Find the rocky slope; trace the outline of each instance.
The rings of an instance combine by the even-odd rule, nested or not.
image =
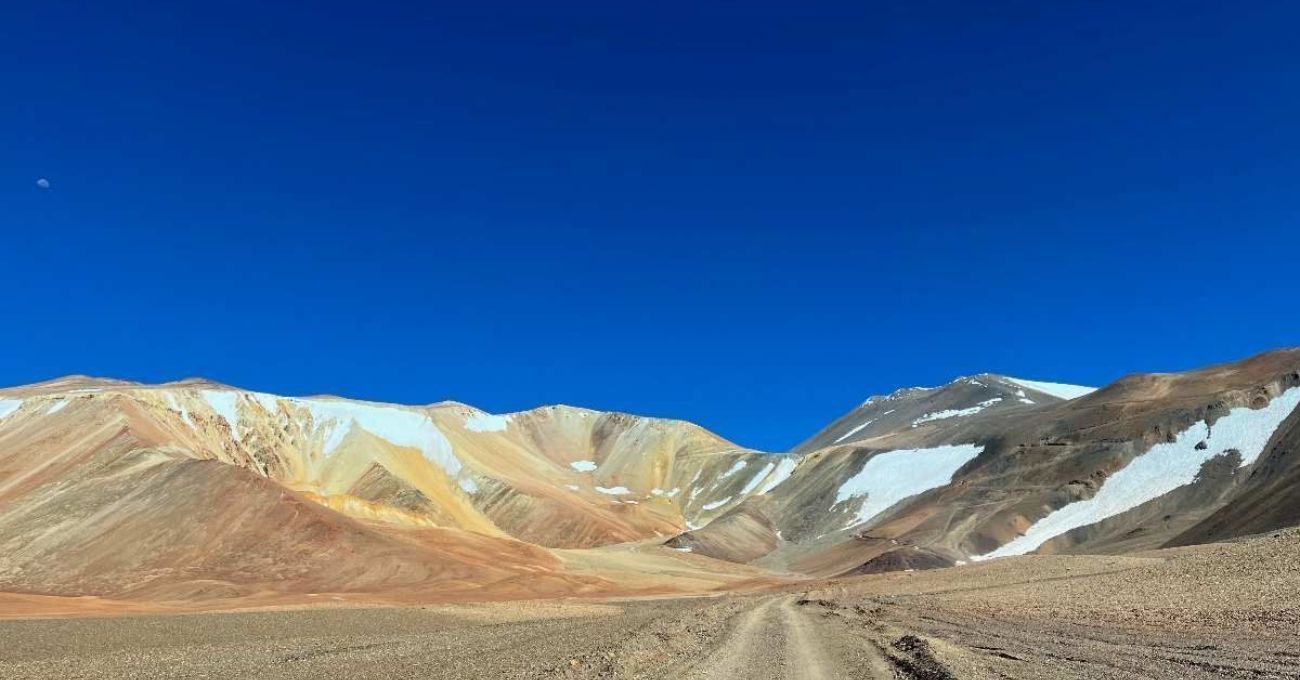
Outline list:
[[[1286,350],[1199,371],[1131,376],[1099,390],[984,374],[870,399],[784,456],[746,450],[690,423],[556,406],[500,416],[452,402],[415,408],[326,397],[279,397],[197,380],[153,386],[78,377],[0,391],[0,591],[46,595],[97,595],[158,601],[329,592],[485,597],[528,597],[671,588],[674,582],[710,588],[768,573],[826,575],[932,568],[1031,552],[1117,553],[1228,538],[1300,523],[1296,510],[1300,432],[1300,350]]]
[[[1294,524],[1297,473],[1296,448],[1300,418],[1300,350],[1268,353],[1245,361],[1187,373],[1134,375],[1100,390],[1031,390],[1027,382],[987,375],[961,379],[943,388],[903,391],[869,401],[816,436],[803,449],[831,442],[802,454],[792,478],[756,505],[734,510],[759,515],[781,542],[756,562],[801,572],[824,574],[942,566],[1032,552],[1118,553],[1235,536]],[[718,522],[697,533],[718,533],[728,525]],[[712,544],[733,542],[715,534]]]

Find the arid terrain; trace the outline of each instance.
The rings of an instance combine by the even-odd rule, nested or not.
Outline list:
[[[454,402],[407,407],[325,397],[282,397],[193,380],[154,386],[76,376],[0,393],[0,677],[152,677],[993,678],[1300,677],[1300,367],[1300,350],[1284,350],[1187,373],[1137,374],[1098,389],[983,374],[868,399],[787,454],[748,450],[690,423],[556,405],[500,416]]]
[[[390,678],[394,677],[607,678],[1300,678],[1300,566],[1300,531],[1287,531],[1243,541],[1122,556],[1030,556],[925,572],[902,572],[785,586],[759,592],[690,598],[374,607],[338,605],[268,611],[1,621],[0,671],[6,678]]]

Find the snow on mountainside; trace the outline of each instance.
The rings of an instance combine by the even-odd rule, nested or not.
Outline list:
[[[65,380],[37,386],[2,391],[0,417],[30,425],[74,402],[82,407],[68,410],[74,417],[94,407],[128,415],[132,427],[149,435],[150,443],[243,468],[300,491],[337,510],[366,519],[421,525],[451,526],[492,535],[508,534],[544,545],[582,547],[671,534],[724,511],[731,497],[773,487],[791,470],[787,459],[742,449],[690,423],[555,406],[499,416],[453,402],[418,408],[328,397],[285,397],[197,381],[161,386],[95,384],[64,391]],[[77,428],[77,421],[59,420],[52,427]],[[58,410],[43,405],[58,402]]]
[[[1294,516],[1287,501],[1300,485],[1300,462],[1290,451],[1300,440],[1300,351],[1288,350],[1188,373],[1131,375],[1101,390],[982,374],[932,388],[911,388],[868,400],[784,456],[746,450],[690,423],[555,405],[501,416],[453,402],[406,407],[330,397],[281,397],[197,380],[154,386],[77,377],[0,393],[0,591],[120,593],[135,587],[159,593],[189,579],[224,583],[241,592],[259,588],[359,588],[478,579],[505,582],[566,573],[550,550],[633,544],[683,560],[723,559],[773,571],[828,575],[906,564],[937,566],[1035,551],[1126,551],[1160,547],[1184,536],[1232,536],[1232,527],[1274,527]]]
[[[1034,523],[1020,537],[977,559],[1023,554],[1039,547],[1048,540],[1073,529],[1093,524],[1130,510],[1195,481],[1203,466],[1216,457],[1237,457],[1239,467],[1248,467],[1256,461],[1280,425],[1300,404],[1300,387],[1292,387],[1258,410],[1245,407],[1234,408],[1211,425],[1203,420],[1177,434],[1173,441],[1158,443],[1107,479],[1093,497],[1069,504]]]
[[[999,413],[1008,409],[1053,403],[1074,398],[1090,392],[1093,388],[1028,381],[989,374],[959,378],[946,385],[935,387],[916,387],[901,389],[886,396],[873,396],[795,448],[795,452],[809,452],[832,445],[864,441],[936,422]]]
[[[1300,385],[1300,351],[1282,351],[1223,367],[1188,373],[1131,376],[1104,390],[985,375],[962,378],[942,387],[901,389],[885,397],[873,397],[797,448],[802,458],[793,476],[760,504],[740,504],[748,520],[732,527],[719,524],[692,531],[682,543],[705,555],[753,555],[760,526],[779,538],[756,558],[759,564],[824,574],[855,570],[864,564],[921,561],[932,566],[1035,550],[1138,549],[1166,544],[1246,489],[1267,443],[1283,436],[1295,410],[1292,388]],[[1231,470],[1219,465],[1227,450],[1241,459]],[[1213,430],[1216,436],[1183,443],[1183,438]],[[887,558],[906,544],[907,559]],[[750,548],[741,547],[739,535],[750,536]]]
[[[1097,390],[1093,387],[1025,380],[1011,377],[1003,378],[1017,385],[1062,399],[1069,400],[1084,396]]]

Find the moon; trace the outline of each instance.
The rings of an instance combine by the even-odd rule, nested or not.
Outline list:
[[[51,187],[50,181],[46,178],[42,177],[36,180],[36,186],[43,190],[47,190]]]

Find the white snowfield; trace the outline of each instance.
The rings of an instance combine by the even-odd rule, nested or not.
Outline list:
[[[326,423],[330,429],[323,452],[327,455],[339,446],[353,427],[358,427],[395,445],[419,449],[426,459],[438,465],[451,476],[458,475],[462,466],[460,460],[454,455],[450,442],[427,415],[419,412],[395,407],[384,407],[344,401],[310,400],[293,399],[293,403],[307,406],[317,424]]]
[[[737,460],[729,469],[719,476],[719,481],[724,480],[730,477],[743,469],[747,466],[747,461],[743,460]]]
[[[570,462],[570,467],[575,470],[581,472],[590,472],[596,470],[598,466],[594,461],[588,460],[582,460],[578,461]]]
[[[776,470],[768,477],[757,491],[757,495],[762,495],[767,493],[785,481],[790,478],[797,465],[797,459],[787,456],[782,458],[777,464]]]
[[[1097,390],[1098,388],[1083,386],[1035,381],[1006,377],[1005,380],[1011,383],[1066,400],[1069,400],[1084,396]]]
[[[340,446],[355,426],[397,446],[418,449],[427,460],[438,465],[451,476],[456,476],[462,468],[460,460],[453,455],[451,443],[426,414],[401,407],[381,406],[342,400],[305,399],[284,397],[261,393],[247,393],[224,390],[201,390],[200,396],[216,414],[227,421],[236,440],[240,439],[238,408],[239,398],[244,395],[269,412],[278,413],[281,402],[306,409],[311,415],[316,433],[324,435],[322,454],[327,456]]]
[[[768,463],[755,475],[745,485],[740,492],[740,495],[747,496],[759,486],[763,481],[776,467],[776,463]]]
[[[232,433],[236,431],[238,420],[236,401],[239,394],[235,392],[212,390],[204,390],[199,393],[202,398],[215,413],[227,421]]]
[[[624,486],[607,487],[595,486],[594,490],[600,493],[608,495],[625,495],[630,493],[630,490]]]
[[[1029,527],[1025,534],[989,553],[973,558],[979,560],[1023,554],[1033,551],[1049,540],[1077,528],[1093,524],[1122,513],[1193,482],[1206,462],[1232,451],[1240,453],[1242,468],[1256,462],[1279,425],[1300,405],[1300,386],[1288,390],[1271,401],[1266,407],[1256,410],[1244,407],[1234,409],[1210,426],[1203,420],[1179,434],[1174,442],[1156,444],[1109,478],[1092,498],[1070,504],[1053,512]],[[1199,451],[1196,446],[1203,441],[1208,445]]]
[[[465,428],[470,431],[475,432],[497,432],[506,430],[509,424],[511,417],[508,415],[497,415],[481,412],[476,412],[467,417],[465,421]]]
[[[59,412],[68,406],[68,401],[64,399],[59,399],[52,404],[46,411],[46,415],[51,415]]]
[[[870,425],[875,419],[866,421],[850,430],[836,439],[833,443],[838,443],[852,436]]]
[[[912,427],[916,427],[924,423],[939,420],[974,415],[993,405],[1002,401],[1002,397],[997,397],[980,403],[972,407],[961,409],[952,409],[933,412],[922,416],[913,421]]]
[[[983,445],[961,444],[922,449],[908,449],[883,452],[870,458],[859,473],[846,480],[837,491],[835,505],[851,499],[867,496],[848,526],[854,526],[866,522],[887,510],[902,500],[950,483],[954,474],[964,465],[978,456],[983,450]]]
[[[19,399],[0,398],[0,419],[4,418],[16,411],[23,405],[23,400]]]

